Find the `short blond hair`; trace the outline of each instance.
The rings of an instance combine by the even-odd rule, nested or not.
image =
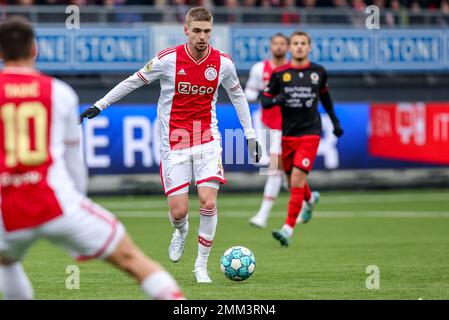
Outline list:
[[[212,23],[213,21],[213,17],[211,12],[207,9],[203,7],[195,7],[191,9],[190,9],[186,15],[186,19],[185,20],[187,25],[188,25],[193,21],[207,21]]]

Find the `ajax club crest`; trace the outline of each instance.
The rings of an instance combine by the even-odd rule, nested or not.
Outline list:
[[[212,67],[208,67],[205,71],[205,78],[210,81],[212,81],[216,79],[217,77],[217,73],[216,69]]]

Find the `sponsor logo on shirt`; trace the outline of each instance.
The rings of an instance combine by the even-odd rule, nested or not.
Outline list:
[[[36,171],[30,171],[22,174],[18,174],[2,173],[0,176],[0,186],[4,188],[9,187],[20,187],[24,185],[35,185],[39,184],[42,180],[43,178],[42,174]]]
[[[210,87],[204,86],[193,85],[189,82],[179,82],[177,88],[179,93],[182,94],[197,94],[201,95],[208,94],[212,94],[214,91],[214,87]]]

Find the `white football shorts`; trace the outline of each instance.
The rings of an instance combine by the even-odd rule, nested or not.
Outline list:
[[[161,152],[160,175],[164,191],[167,196],[175,194],[187,193],[189,186],[193,177],[197,186],[201,185],[214,187],[216,185],[218,189],[219,184],[211,182],[218,182],[222,184],[226,183],[222,162],[222,148],[219,139],[203,144],[180,150],[167,150]]]
[[[125,228],[117,218],[110,212],[86,198],[77,205],[74,205],[69,212],[63,214],[37,227],[9,232],[5,230],[0,216],[0,255],[10,260],[19,261],[23,258],[28,248],[37,240],[43,238],[48,240],[54,244],[64,248],[79,261],[89,260],[95,258],[104,259],[111,255],[115,250],[125,234]]]

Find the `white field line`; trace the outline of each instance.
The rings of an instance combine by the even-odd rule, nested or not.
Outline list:
[[[375,203],[393,203],[416,202],[449,202],[449,193],[424,194],[397,194],[375,195],[345,196],[326,196],[321,198],[321,203],[326,204],[352,204]],[[111,210],[131,209],[129,208],[138,209],[167,208],[167,203],[164,201],[139,198],[137,199],[124,199],[120,202],[116,201],[99,201],[100,204]],[[240,206],[251,205],[259,205],[262,200],[257,198],[243,199],[236,198],[234,199],[222,199],[218,198],[218,205],[236,205]],[[191,201],[196,204],[196,199]]]
[[[376,211],[349,211],[320,211],[314,212],[314,218],[449,218],[449,211],[384,211],[380,212]],[[120,218],[167,218],[167,213],[159,211],[155,212],[145,211],[121,211],[119,212],[115,212],[116,216]],[[254,213],[246,211],[225,211],[218,214],[226,219],[226,217],[233,218],[248,218]],[[276,211],[270,216],[279,217],[283,217],[286,212]],[[196,214],[191,216],[196,217]]]

